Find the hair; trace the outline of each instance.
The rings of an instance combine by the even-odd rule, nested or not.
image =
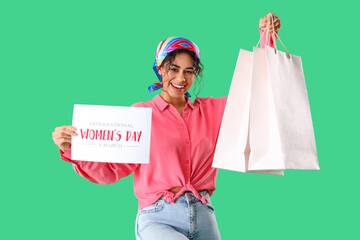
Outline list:
[[[200,61],[195,52],[185,49],[176,49],[167,54],[162,63],[160,67],[166,66],[166,71],[169,71],[172,64],[176,56],[177,55],[181,53],[186,53],[190,55],[193,61],[193,66],[194,64],[196,74],[195,77],[195,83],[194,92],[196,97],[197,97],[201,89],[202,79],[203,75],[202,74],[204,68]],[[199,89],[195,92],[195,91],[199,85]]]

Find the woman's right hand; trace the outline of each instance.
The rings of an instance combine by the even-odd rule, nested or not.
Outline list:
[[[53,133],[52,134],[54,143],[64,152],[66,152],[71,145],[71,136],[77,136],[76,129],[75,127],[71,126],[62,126],[60,127],[56,127]]]
[[[273,13],[268,13],[265,17],[261,18],[260,17],[259,24],[259,28],[263,31],[265,31],[268,23],[268,18],[270,21],[270,26],[269,33],[272,34],[275,29],[276,34],[277,33],[281,27],[280,18]],[[272,25],[274,25],[274,29],[273,27]],[[274,23],[271,22],[274,21]]]

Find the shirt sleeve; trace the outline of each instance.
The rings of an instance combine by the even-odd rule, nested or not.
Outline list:
[[[218,110],[217,111],[217,115],[222,118],[225,108],[227,100],[228,97],[226,95],[225,97],[221,97],[215,98],[213,100],[214,109]]]
[[[260,42],[260,46],[261,48],[265,48],[266,34],[264,34],[264,31],[259,28],[260,36],[261,37]],[[274,42],[272,37],[271,34],[268,34],[268,38],[269,44],[270,47],[274,47]],[[275,34],[275,36],[275,41],[277,38]]]
[[[119,181],[120,179],[129,175],[137,168],[139,164],[115,163],[96,162],[86,161],[79,161],[71,159],[71,145],[68,150],[64,152],[59,148],[61,160],[72,163],[74,169],[76,173],[88,180],[94,183],[101,184],[111,184]]]
[[[74,169],[76,173],[88,180],[94,183],[101,184],[111,184],[117,182],[122,178],[127,176],[131,174],[140,164],[123,163],[112,163],[100,162],[84,161],[72,160],[71,157],[71,145],[68,150],[64,152],[59,148],[61,160],[72,163]],[[139,102],[141,103],[136,103],[131,106],[133,107],[143,107],[145,103]]]
[[[215,98],[211,97],[205,98],[198,98],[204,105],[205,103],[206,108],[209,112],[211,116],[211,118],[216,122],[214,122],[216,127],[220,129],[220,127],[222,120],[226,104],[227,100],[228,97],[226,96],[224,97],[219,97]]]

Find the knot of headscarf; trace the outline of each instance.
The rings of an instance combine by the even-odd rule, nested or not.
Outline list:
[[[160,42],[157,48],[156,53],[156,58],[153,67],[153,71],[154,69],[155,73],[159,80],[159,82],[155,83],[148,87],[149,92],[152,92],[159,89],[163,87],[162,80],[162,76],[160,75],[158,70],[159,70],[162,63],[168,53],[177,49],[186,49],[195,52],[198,58],[200,59],[200,51],[196,45],[196,44],[189,40],[184,38],[178,37],[170,37]],[[187,91],[184,95],[190,97],[190,95]]]

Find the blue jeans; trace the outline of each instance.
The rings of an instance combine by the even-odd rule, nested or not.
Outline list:
[[[136,219],[135,227],[136,239],[141,240],[217,240],[221,239],[216,220],[213,206],[211,204],[210,197],[208,191],[205,190],[199,193],[202,197],[205,195],[208,200],[208,203],[204,204],[190,192],[186,192],[176,199],[174,203],[168,203],[163,195],[156,203],[139,210]]]

